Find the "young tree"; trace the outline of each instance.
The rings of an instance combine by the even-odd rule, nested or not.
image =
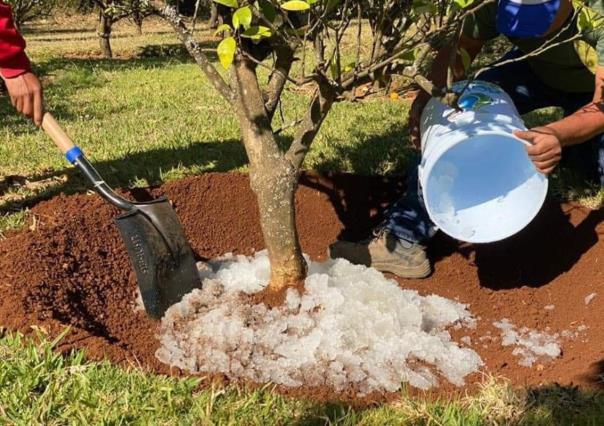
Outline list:
[[[197,43],[181,17],[173,7],[160,0],[148,0],[155,10],[171,24],[180,39],[215,88],[230,105],[239,122],[242,138],[250,163],[251,186],[257,197],[263,234],[271,262],[271,279],[267,292],[282,296],[287,288],[298,284],[306,277],[307,267],[302,254],[295,224],[294,196],[303,162],[325,119],[336,102],[354,100],[357,87],[393,73],[401,73],[434,95],[446,97],[452,89],[436,87],[424,76],[440,47],[454,40],[471,0],[216,0],[226,11],[220,31],[229,35],[219,44],[217,51],[222,67],[229,69],[229,77],[224,79]],[[287,85],[312,87],[313,94],[306,111],[289,125],[278,125],[275,116],[282,105],[282,95]],[[287,149],[281,150],[277,137],[284,127],[296,127],[295,136]],[[372,49],[368,54],[363,47],[367,44],[365,26],[370,25]],[[268,82],[262,85],[258,74],[261,69],[268,70]]]
[[[149,15],[150,11],[143,0],[91,0],[94,5],[98,8],[99,13],[98,34],[102,53],[105,58],[109,59],[113,57],[113,53],[111,45],[111,37],[113,25],[122,19],[129,18],[133,19],[139,30],[139,34],[142,30],[142,23],[145,17]]]
[[[48,18],[53,13],[55,8],[58,4],[58,0],[6,0],[4,1],[12,6],[14,21],[16,28],[20,31],[23,25],[28,22],[38,19]]]

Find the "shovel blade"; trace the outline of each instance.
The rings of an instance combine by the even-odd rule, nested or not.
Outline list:
[[[174,210],[167,199],[163,198],[147,203],[137,203],[134,210],[115,218],[137,277],[138,284],[147,314],[152,317],[157,319],[161,318],[170,306],[181,301],[182,297],[201,285],[200,279],[193,253],[187,240],[180,222]]]

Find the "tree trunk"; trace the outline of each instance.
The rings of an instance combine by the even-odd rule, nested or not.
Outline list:
[[[210,20],[209,24],[211,29],[217,29],[220,24],[218,9],[217,5],[212,0],[211,2],[211,11]]]
[[[252,189],[257,196],[261,225],[265,243],[271,263],[271,277],[268,292],[277,295],[284,295],[288,287],[299,285],[306,278],[307,266],[302,254],[298,236],[295,218],[295,203],[294,198],[298,183],[298,170],[286,159],[276,143],[270,122],[265,110],[263,96],[259,86],[254,64],[250,61],[237,59],[233,68],[233,86],[237,92],[236,104],[243,140],[250,162],[250,179]]]
[[[99,18],[99,26],[98,33],[100,40],[100,46],[103,57],[110,60],[113,56],[110,40],[112,28],[112,19],[101,11]]]
[[[137,27],[137,34],[140,36],[144,35],[143,34],[143,18],[141,15],[137,14],[134,19],[136,27]]]
[[[306,278],[307,266],[300,246],[295,217],[295,196],[298,175],[292,167],[285,164],[282,159],[273,169],[270,161],[252,166],[250,172],[251,187],[257,197],[262,231],[271,264],[271,280],[269,286],[269,292],[277,294],[283,293],[288,287],[298,285]],[[248,134],[248,140],[246,144],[258,144],[258,140],[249,140],[252,136]]]

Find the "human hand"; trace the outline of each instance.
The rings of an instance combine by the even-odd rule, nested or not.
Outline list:
[[[530,143],[526,150],[538,171],[544,174],[550,174],[556,167],[561,160],[562,150],[562,143],[556,131],[550,128],[544,126],[531,129],[527,131],[515,131],[514,135],[519,138],[524,140]]]
[[[4,80],[12,104],[16,110],[28,118],[33,120],[37,126],[41,126],[44,111],[43,98],[43,92],[41,84],[38,78],[33,73],[29,72],[16,77]]]
[[[421,116],[425,107],[430,99],[430,95],[423,91],[421,91],[416,97],[413,102],[410,110],[409,117],[409,123],[410,141],[413,146],[417,149],[421,149],[421,135],[420,128]]]

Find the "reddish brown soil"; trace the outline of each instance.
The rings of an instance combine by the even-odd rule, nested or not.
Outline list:
[[[548,203],[535,221],[518,236],[497,244],[481,246],[461,245],[441,235],[432,245],[435,262],[435,275],[424,281],[400,281],[401,285],[419,290],[423,294],[434,293],[469,304],[473,314],[480,319],[477,330],[463,330],[459,336],[468,335],[486,364],[485,372],[508,377],[517,385],[535,385],[554,382],[585,387],[601,387],[604,370],[604,240],[604,211],[590,211],[576,206]],[[124,248],[112,219],[117,212],[93,195],[63,196],[41,203],[31,210],[35,226],[11,234],[0,243],[0,327],[28,332],[38,325],[54,335],[68,325],[72,328],[61,349],[84,348],[92,359],[107,358],[118,363],[130,363],[159,372],[170,372],[154,358],[156,324],[134,309],[135,280]],[[207,174],[172,183],[153,191],[154,196],[164,192],[173,201],[196,253],[201,258],[212,258],[228,252],[247,254],[263,248],[256,205],[246,174]],[[378,212],[389,202],[401,194],[404,186],[401,179],[368,178],[348,175],[325,176],[304,175],[297,195],[298,223],[303,249],[315,259],[324,259],[327,246],[337,238],[352,239],[364,237],[379,220]],[[550,333],[576,329],[580,324],[589,327],[577,339],[562,339],[563,355],[555,361],[537,365],[530,369],[518,366],[511,348],[502,348],[499,342],[479,341],[485,335],[500,336],[491,322],[507,317],[517,325],[543,330],[550,326]],[[585,296],[595,292],[599,295],[588,305],[584,303]],[[140,199],[150,195],[137,191],[132,195]],[[546,305],[555,305],[554,310],[544,310]],[[478,373],[470,382],[481,380]]]

